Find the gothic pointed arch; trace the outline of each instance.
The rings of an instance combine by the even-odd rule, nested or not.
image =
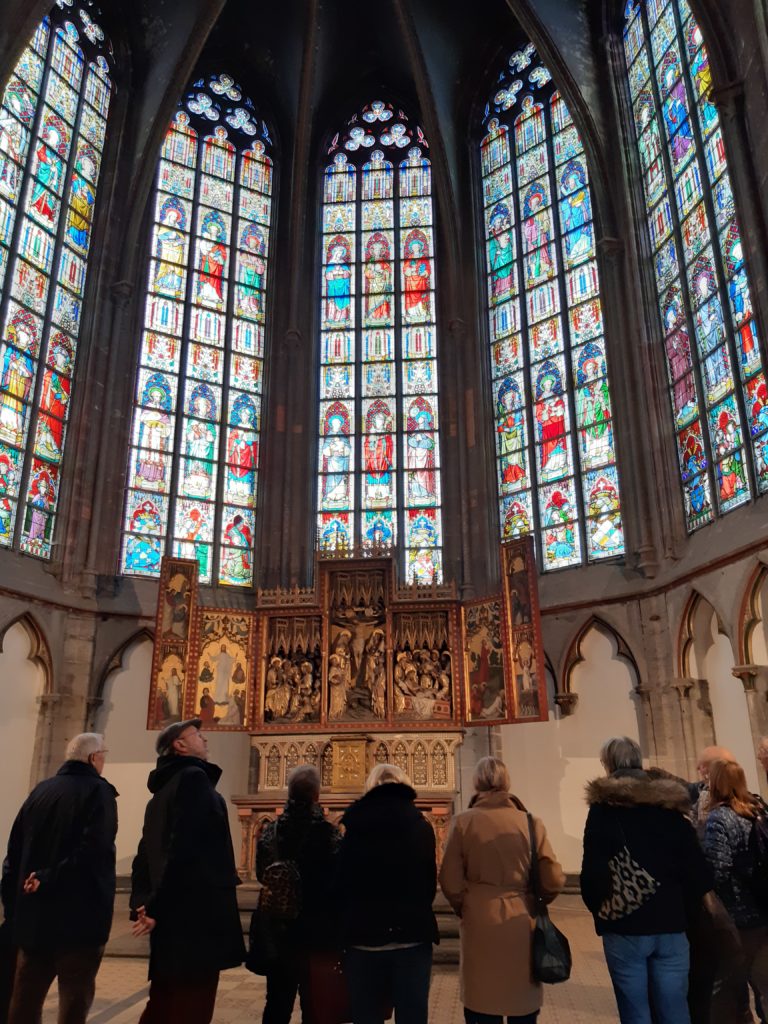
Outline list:
[[[442,581],[442,529],[432,177],[428,143],[420,127],[402,110],[377,98],[356,112],[329,143],[323,182],[321,284],[317,544],[321,551],[399,549],[403,574],[409,582],[428,584]]]
[[[753,650],[755,631],[766,622],[766,589],[768,585],[768,565],[759,561],[751,572],[745,588],[740,607],[737,629],[737,651],[739,663],[743,665],[755,664],[755,658]]]
[[[125,658],[129,651],[136,645],[143,642],[154,643],[154,631],[147,627],[143,627],[133,633],[119,644],[104,663],[100,673],[96,678],[91,697],[95,701],[100,701],[103,697],[105,685],[111,675],[125,667]]]
[[[253,102],[225,71],[198,79],[186,94],[167,133],[160,156],[153,202],[148,273],[127,476],[121,567],[125,574],[158,577],[163,554],[197,559],[201,583],[235,586],[252,586],[267,305],[267,282],[271,240],[273,173],[270,131]]]
[[[577,666],[586,660],[582,650],[585,639],[592,630],[597,630],[610,638],[616,649],[616,657],[622,659],[632,668],[637,686],[641,685],[641,675],[635,658],[629,645],[619,630],[599,616],[592,615],[577,631],[568,648],[563,663],[563,693],[571,694],[571,681],[573,673]]]
[[[677,650],[678,674],[682,677],[691,677],[694,673],[694,664],[701,662],[706,651],[713,641],[711,623],[716,621],[716,632],[728,637],[727,631],[720,615],[710,600],[696,589],[692,589],[684,608],[678,632]]]
[[[42,629],[34,617],[30,613],[26,612],[8,622],[0,631],[0,654],[3,650],[3,641],[9,630],[18,625],[24,629],[29,643],[29,649],[28,660],[40,668],[43,674],[43,694],[53,693],[53,665],[50,649]]]
[[[93,221],[113,84],[114,58],[111,44],[100,24],[100,11],[91,0],[59,0],[38,25],[11,74],[0,99],[0,365],[0,547],[13,547],[36,558],[49,559],[53,549],[68,423],[78,351]]]
[[[479,148],[487,290],[488,334],[501,537],[533,533],[543,569],[556,569],[624,554],[624,542],[592,204],[587,162],[582,141],[566,104],[531,42],[511,54],[500,74],[484,110]]]
[[[657,299],[659,335],[664,351],[687,529],[691,532],[768,491],[768,396],[752,302],[752,293],[718,111],[713,103],[711,71],[707,46],[687,0],[629,0],[624,9],[624,52],[634,132]]]

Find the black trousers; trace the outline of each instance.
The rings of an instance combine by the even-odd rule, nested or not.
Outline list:
[[[58,979],[59,1006],[58,1011],[58,1024],[85,1024],[95,993],[95,981],[104,951],[104,946],[62,950],[44,951],[18,951],[13,990],[8,1018],[9,1024],[40,1024],[43,1004],[54,978]]]
[[[303,1024],[312,1024],[312,1014],[307,989],[307,954],[292,952],[282,956],[279,962],[266,976],[266,1000],[261,1024],[289,1024],[297,994],[299,994]]]

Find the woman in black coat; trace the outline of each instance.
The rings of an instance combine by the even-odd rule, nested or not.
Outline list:
[[[366,782],[366,794],[347,809],[341,821],[345,829],[337,865],[337,897],[341,910],[342,937],[346,951],[345,966],[355,1024],[383,1023],[386,1006],[394,1006],[398,1024],[426,1024],[433,943],[439,941],[432,906],[436,890],[435,832],[415,805],[416,794],[404,772],[394,765],[380,764],[373,769]]]

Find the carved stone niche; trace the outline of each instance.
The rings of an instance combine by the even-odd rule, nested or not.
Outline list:
[[[432,733],[375,733],[335,735],[251,735],[253,792],[233,798],[241,825],[241,849],[239,871],[244,880],[255,879],[255,856],[258,837],[265,824],[280,814],[287,795],[287,779],[292,769],[300,764],[314,764],[321,774],[321,805],[328,819],[337,824],[348,806],[362,794],[367,774],[376,763],[394,763],[409,775],[418,794],[416,803],[435,831],[438,862],[441,858],[456,793],[456,752],[463,739],[462,731]]]

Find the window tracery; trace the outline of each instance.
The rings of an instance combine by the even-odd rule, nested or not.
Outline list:
[[[567,107],[531,43],[512,54],[484,111],[484,134],[480,146],[487,275],[489,336],[501,536],[506,538],[534,533],[543,569],[556,569],[624,554],[624,543],[589,177],[583,146]]]
[[[111,44],[99,24],[100,10],[88,0],[58,0],[23,51],[4,90],[0,107],[0,321],[4,328],[0,348],[0,544],[45,559],[51,557],[79,337],[94,210],[113,85],[111,75],[114,63]]]
[[[123,530],[122,571],[132,575],[158,576],[164,553],[198,559],[200,582],[239,586],[252,585],[264,347],[267,272],[269,256],[273,173],[268,128],[232,77],[222,72],[196,82],[184,100],[165,138],[158,167],[144,322],[136,390]]]
[[[317,544],[322,551],[373,550],[398,546],[405,552],[405,574],[410,582],[431,584],[442,580],[442,532],[435,306],[435,269],[430,164],[425,136],[403,112],[377,99],[362,109],[332,141],[328,153],[333,161],[325,168],[323,193]]]

